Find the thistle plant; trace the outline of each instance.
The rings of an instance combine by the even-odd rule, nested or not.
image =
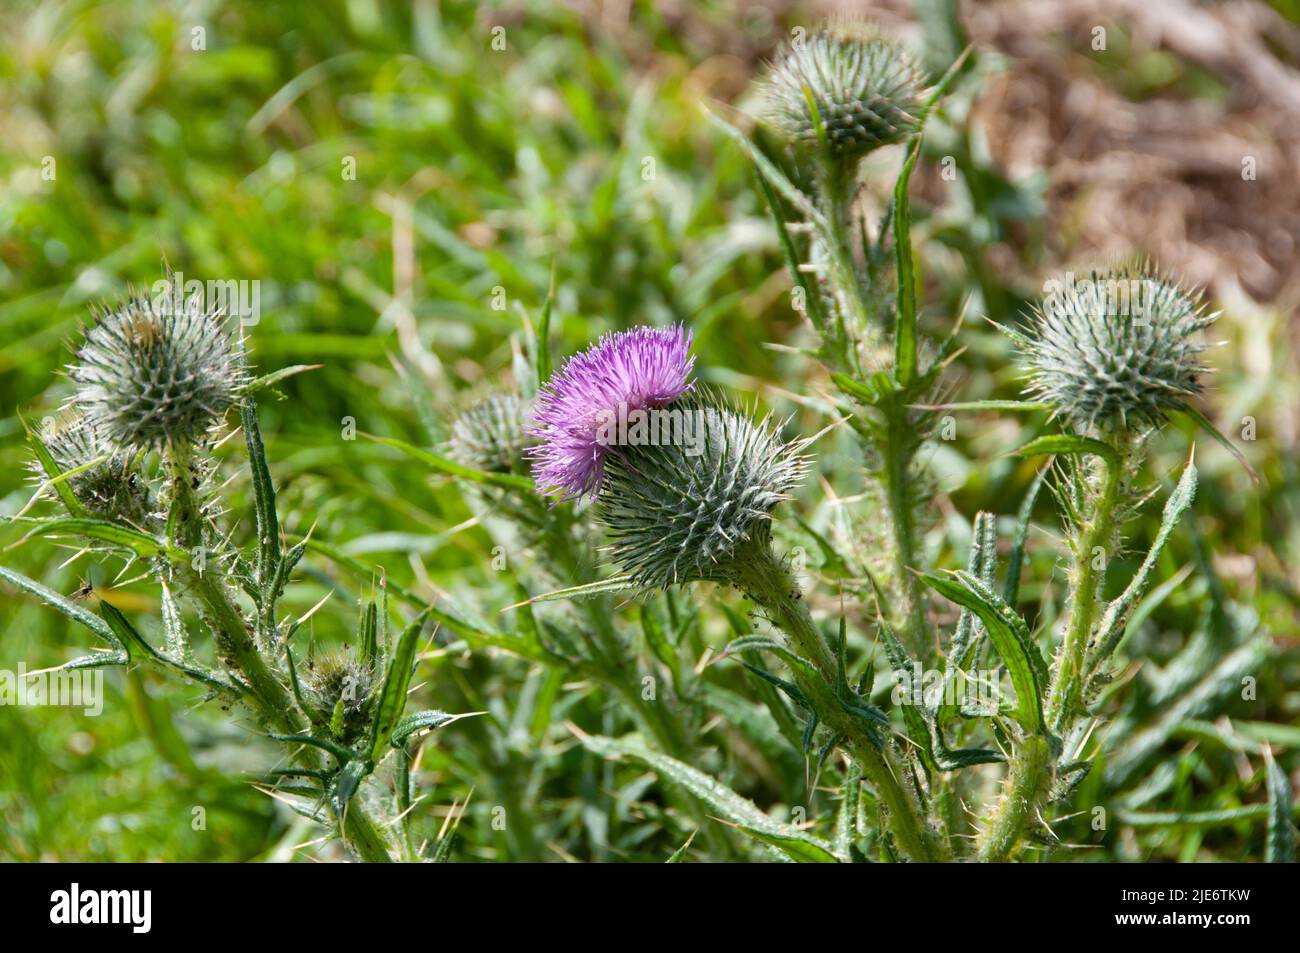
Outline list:
[[[510,473],[520,470],[529,443],[526,431],[526,408],[520,396],[507,390],[490,394],[472,403],[453,419],[449,441],[449,457],[458,463],[489,473]]]
[[[853,555],[860,579],[881,578],[890,592],[890,622],[910,649],[928,656],[934,646],[926,641],[923,599],[913,571],[918,565],[918,525],[926,501],[916,459],[931,418],[922,405],[932,403],[940,372],[957,347],[954,333],[922,365],[909,228],[908,187],[928,115],[955,81],[963,63],[957,62],[932,90],[926,90],[922,72],[905,49],[862,22],[841,18],[782,51],[757,90],[758,118],[785,147],[797,171],[813,186],[807,193],[744,134],[723,122],[720,126],[750,154],[796,285],[796,305],[821,338],[818,355],[847,406],[843,408],[854,429],[864,437],[871,493],[879,499],[886,535],[882,552],[862,546]],[[873,242],[859,210],[862,157],[896,142],[905,146],[905,161],[893,190],[893,203]],[[893,259],[892,295],[887,267]]]
[[[309,545],[306,538],[286,547],[276,512],[275,492],[258,424],[253,394],[266,383],[248,377],[241,345],[222,316],[196,297],[161,304],[139,297],[98,313],[68,374],[75,386],[67,416],[41,435],[28,435],[44,481],[37,496],[53,495],[67,515],[22,519],[31,524],[27,538],[77,536],[84,552],[102,561],[144,562],[160,593],[164,645],[154,644],[112,601],[100,600],[98,615],[22,574],[0,567],[0,578],[37,597],[99,637],[108,649],[68,662],[65,669],[145,665],[203,688],[209,699],[252,715],[259,728],[281,746],[283,760],[263,776],[268,791],[339,835],[357,857],[370,862],[420,858],[407,816],[412,802],[410,768],[420,735],[455,719],[440,711],[403,714],[420,641],[430,618],[427,606],[393,635],[385,587],[364,605],[351,650],[295,663],[294,638],[301,644],[307,615],[295,621],[279,614],[279,600]],[[221,525],[228,511],[210,477],[219,464],[211,455],[212,439],[238,405],[256,512],[256,540],[246,550],[229,543],[237,527]],[[365,781],[384,758],[395,762],[394,796],[385,796]],[[443,837],[431,855],[443,859],[451,841]],[[371,815],[377,810],[394,818],[380,823]]]

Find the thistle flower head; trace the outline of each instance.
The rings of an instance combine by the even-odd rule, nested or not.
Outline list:
[[[374,684],[374,673],[371,668],[345,651],[324,656],[314,662],[308,680],[318,705],[328,718],[335,735],[346,744],[360,737],[370,725],[370,697]]]
[[[150,491],[132,456],[116,450],[109,445],[91,422],[74,413],[55,420],[43,433],[41,441],[61,474],[92,464],[86,469],[67,478],[66,482],[74,497],[93,515],[113,519],[122,519],[136,525],[144,523],[151,511]],[[42,483],[50,477],[39,459],[32,459],[32,469],[35,476]]]
[[[1023,366],[1030,379],[1027,392],[1050,405],[1078,431],[1160,425],[1168,411],[1182,407],[1187,399],[1201,392],[1199,377],[1208,371],[1198,357],[1207,346],[1193,338],[1218,316],[1207,312],[1201,299],[1143,266],[1092,274],[1086,281],[1070,281],[1050,291],[1033,314],[1027,333],[1013,333]]]
[[[669,412],[683,415],[682,439],[668,444],[621,446],[609,457],[606,482],[597,513],[611,534],[610,554],[641,586],[658,587],[703,580],[734,582],[745,545],[767,545],[772,510],[801,482],[806,466],[799,443],[784,442],[770,418],[759,423],[711,398],[692,395],[674,404]]]
[[[470,405],[456,417],[452,423],[449,444],[449,454],[455,461],[486,472],[509,473],[518,468],[529,443],[525,405],[514,392],[501,392],[492,394]]]
[[[85,339],[69,374],[78,387],[73,402],[113,446],[129,451],[159,449],[169,445],[199,444],[236,399],[245,379],[242,352],[229,333],[221,311],[205,309],[199,294],[184,300],[156,301],[137,295],[116,308],[98,315],[96,325],[85,332]]]
[[[622,413],[666,406],[690,389],[694,359],[689,353],[693,335],[683,326],[664,328],[641,327],[606,335],[590,348],[571,357],[540,389],[528,433],[542,442],[525,453],[531,460],[533,477],[539,494],[570,500],[600,493],[608,447],[601,443],[600,434],[608,421]]]
[[[823,149],[834,161],[852,162],[883,145],[899,142],[915,131],[921,108],[922,73],[904,48],[859,21],[843,20],[829,24],[783,51],[763,85],[762,120],[797,147],[809,150]]]

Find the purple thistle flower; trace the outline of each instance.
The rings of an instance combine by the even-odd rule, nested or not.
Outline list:
[[[532,474],[538,493],[563,501],[598,495],[603,479],[606,448],[597,438],[603,422],[619,412],[623,403],[628,412],[665,406],[692,388],[690,376],[695,360],[689,353],[694,334],[680,325],[666,328],[640,327],[608,334],[586,350],[575,354],[540,389],[528,433],[542,442],[526,451],[532,462]]]

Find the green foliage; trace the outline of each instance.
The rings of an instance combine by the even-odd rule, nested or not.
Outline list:
[[[766,36],[737,30],[733,5],[698,4],[672,22],[638,2],[623,32],[555,3],[506,21],[507,50],[490,48],[494,11],[453,4],[223,5],[194,51],[189,14],[132,0],[113,4],[25,4],[3,12],[6,153],[0,257],[1,533],[2,669],[102,672],[104,714],[50,706],[7,710],[0,722],[0,858],[28,860],[233,860],[630,861],[967,859],[981,848],[1048,860],[1281,860],[1293,842],[1297,655],[1292,643],[1300,484],[1288,422],[1299,392],[1285,316],[1223,300],[1206,392],[1132,453],[1106,433],[1062,433],[1057,403],[1023,397],[1005,336],[963,312],[1017,328],[1041,281],[1076,254],[1068,234],[1048,235],[1042,188],[1054,170],[1012,180],[990,152],[973,107],[1002,66],[982,51],[955,64],[966,41],[947,4],[927,4],[916,59],[940,86],[853,169],[859,179],[838,184],[715,100],[734,100],[807,11],[778,12]],[[811,435],[809,475],[758,529],[778,565],[759,587],[698,585],[651,592],[611,568],[595,512],[539,502],[499,422],[521,408],[558,360],[609,329],[679,321],[694,328],[703,379],[747,399],[786,420],[783,440]],[[248,382],[183,484],[165,454],[60,455],[48,429],[74,388],[56,373],[89,303],[121,300],[158,277],[161,256],[190,278],[260,280],[262,320],[243,329]],[[915,663],[955,691],[1006,674],[1019,700],[1013,717],[988,717],[955,698],[912,707],[891,699],[891,674]],[[1076,543],[1101,473],[1096,440],[1121,463],[1103,563],[1082,587],[1058,532]],[[1061,641],[1075,602],[1091,606],[1068,716],[1051,710]],[[1012,818],[998,846],[984,833],[1001,805],[987,794],[1019,770],[1036,811]],[[796,97],[812,137],[856,133],[847,110]],[[456,420],[490,393],[518,403],[467,436]],[[1259,422],[1253,487],[1232,461],[1245,415]],[[333,659],[365,689],[347,700],[321,677]],[[1174,484],[1199,427],[1210,433]],[[1112,819],[1104,832],[1088,825],[1097,805]],[[640,527],[663,546],[672,524]],[[212,573],[191,570],[199,547]]]

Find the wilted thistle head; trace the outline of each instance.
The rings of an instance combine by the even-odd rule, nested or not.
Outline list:
[[[449,442],[449,455],[457,462],[486,472],[509,473],[521,466],[525,449],[529,444],[525,406],[519,396],[509,391],[490,395],[470,405],[455,418],[452,424]]]
[[[1198,358],[1207,345],[1192,339],[1196,333],[1213,322],[1218,314],[1207,313],[1199,296],[1187,292],[1143,266],[1092,274],[1087,280],[1065,284],[1050,291],[1033,314],[1028,331],[1011,333],[1030,381],[1026,392],[1050,405],[1079,432],[1159,425],[1167,412],[1184,406],[1187,398],[1201,393],[1199,377],[1208,370]]]
[[[759,423],[709,397],[690,396],[676,403],[667,413],[682,414],[681,438],[668,444],[621,446],[608,459],[606,480],[598,506],[598,516],[611,533],[610,551],[615,561],[641,585],[654,588],[696,581],[737,582],[737,563],[748,546],[765,547],[770,537],[771,511],[800,483],[806,467],[801,444],[784,442],[770,418]]]
[[[807,150],[823,150],[833,161],[851,163],[881,146],[901,141],[916,129],[921,106],[922,73],[905,49],[861,22],[844,20],[831,23],[785,49],[762,85],[763,103],[760,118],[795,146]]]
[[[74,497],[93,515],[113,519],[122,519],[139,526],[147,519],[152,509],[148,484],[143,478],[132,455],[116,450],[107,443],[92,422],[79,415],[71,414],[55,420],[41,435],[41,441],[62,474],[98,460],[93,466],[68,478],[66,482]],[[39,460],[32,460],[32,469],[42,483],[49,477]]]
[[[599,493],[608,449],[598,437],[612,414],[666,406],[690,389],[694,359],[689,353],[693,335],[682,326],[663,328],[641,327],[606,335],[588,349],[571,357],[541,388],[532,413],[533,423],[528,433],[542,442],[526,451],[538,493],[567,501]]]
[[[370,697],[374,684],[374,673],[370,667],[344,651],[323,656],[315,661],[310,672],[308,683],[322,712],[330,719],[331,729],[338,738],[346,744],[358,739],[370,725]]]
[[[97,316],[97,324],[85,332],[85,341],[69,374],[78,387],[73,402],[114,446],[130,451],[197,444],[202,441],[237,397],[246,380],[241,350],[232,338],[221,311],[206,310],[199,294],[184,300],[155,301],[141,295]]]

